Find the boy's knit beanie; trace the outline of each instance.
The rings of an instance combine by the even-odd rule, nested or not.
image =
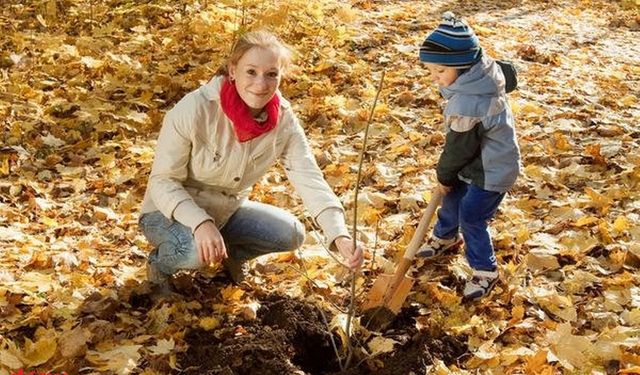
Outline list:
[[[463,20],[456,18],[454,14],[448,11],[443,14],[443,20],[435,30],[429,34],[421,46],[419,55],[420,61],[462,69],[468,68],[481,59],[482,55],[482,51],[477,37],[471,28]]]

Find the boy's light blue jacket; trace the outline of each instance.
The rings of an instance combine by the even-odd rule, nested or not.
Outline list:
[[[447,186],[453,186],[460,180],[473,184],[490,191],[505,192],[515,183],[521,167],[519,149],[516,138],[513,117],[505,94],[505,77],[501,68],[493,59],[486,56],[481,60],[459,76],[452,85],[439,89],[447,101],[444,113],[446,132],[445,146],[437,166],[437,174],[439,182]]]

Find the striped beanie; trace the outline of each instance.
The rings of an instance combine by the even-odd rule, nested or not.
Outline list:
[[[420,61],[462,69],[468,68],[481,59],[482,55],[482,49],[479,45],[478,39],[472,29],[463,20],[456,18],[454,14],[448,11],[443,14],[443,20],[435,30],[429,34],[421,46],[419,55]]]

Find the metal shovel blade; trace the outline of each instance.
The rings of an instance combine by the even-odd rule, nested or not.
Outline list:
[[[393,289],[394,275],[388,274],[381,274],[377,279],[370,290],[366,300],[362,307],[364,311],[382,306],[386,307],[395,314],[399,312],[403,304],[411,290],[415,280],[406,276],[402,278],[397,287]]]

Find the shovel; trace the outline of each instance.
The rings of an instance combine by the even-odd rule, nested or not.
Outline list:
[[[382,310],[387,310],[386,313],[381,314],[384,321],[388,315],[394,315],[399,312],[414,283],[414,279],[406,276],[406,274],[420,245],[426,234],[433,216],[442,199],[442,195],[439,189],[434,189],[429,203],[423,214],[419,224],[406,250],[402,259],[397,266],[393,275],[385,274],[380,275],[371,288],[362,307],[365,315],[371,316],[370,321]]]

